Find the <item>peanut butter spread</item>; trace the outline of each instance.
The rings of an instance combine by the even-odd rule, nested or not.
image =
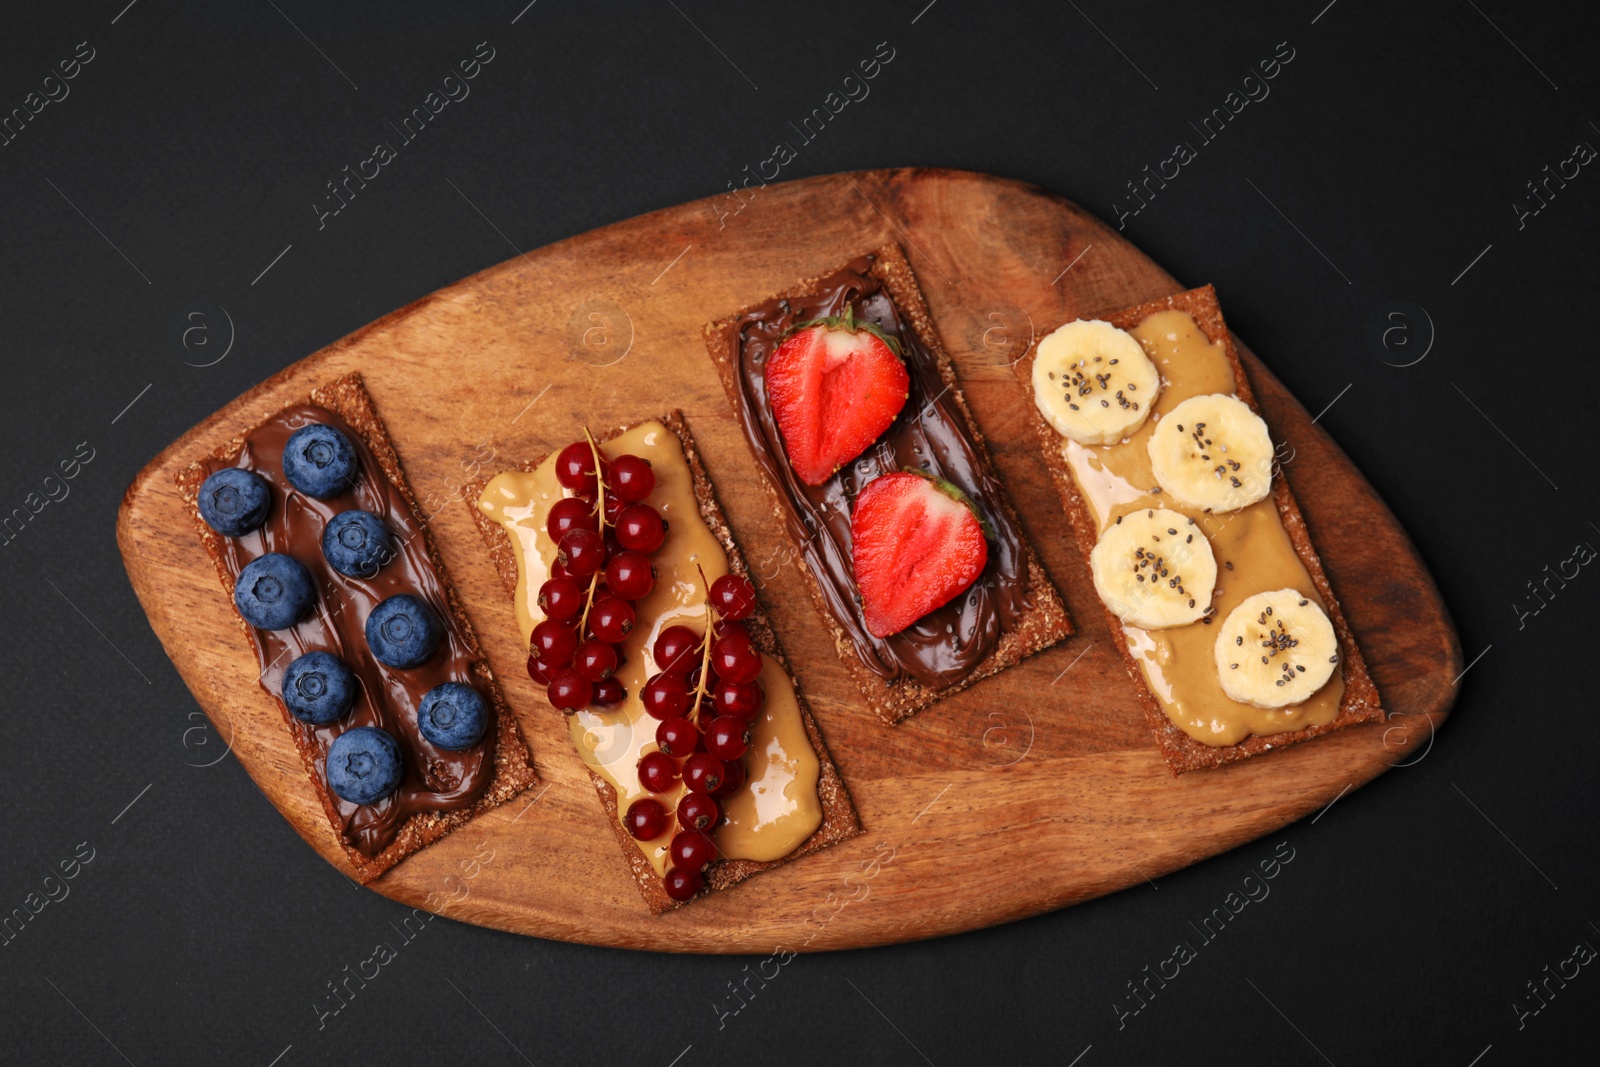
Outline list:
[[[1272,496],[1235,511],[1212,513],[1180,504],[1159,491],[1148,457],[1148,441],[1159,419],[1188,397],[1235,393],[1237,388],[1224,345],[1211,343],[1190,316],[1178,310],[1153,314],[1129,332],[1139,342],[1161,375],[1162,386],[1151,416],[1132,436],[1112,445],[1084,445],[1063,438],[1063,455],[1099,532],[1133,510],[1165,507],[1191,517],[1206,533],[1219,569],[1211,619],[1220,622],[1238,603],[1259,592],[1292,588],[1327,610],[1286,532]],[[1139,664],[1147,686],[1173,723],[1194,739],[1213,747],[1235,744],[1252,734],[1265,735],[1330,723],[1338,714],[1345,683],[1339,671],[1305,702],[1273,711],[1230,699],[1223,691],[1213,656],[1217,625],[1202,621],[1153,631],[1121,623],[1129,650]]]
[[[620,647],[621,662],[615,675],[629,694],[619,706],[581,710],[567,717],[571,738],[584,762],[615,788],[619,821],[634,800],[647,794],[636,775],[639,758],[656,749],[656,721],[646,713],[637,695],[656,669],[651,650],[660,631],[679,622],[703,634],[706,624],[705,593],[696,564],[711,583],[728,571],[726,553],[702,519],[690,471],[678,438],[662,424],[651,420],[603,444],[607,456],[634,454],[651,462],[657,483],[648,501],[668,523],[667,539],[651,558],[658,574],[655,589],[635,605],[638,623]],[[822,822],[822,811],[817,789],[821,765],[805,729],[791,681],[779,662],[765,655],[760,682],[766,696],[744,761],[748,777],[743,789],[722,801],[724,819],[713,834],[722,858],[772,861],[787,855],[806,840]],[[500,524],[517,548],[518,570],[515,610],[524,641],[543,618],[536,599],[557,552],[545,529],[549,508],[566,494],[554,475],[554,455],[532,472],[502,472],[489,483],[477,504],[484,514]],[[659,839],[637,843],[658,874],[666,872],[671,829]],[[683,793],[658,797],[671,812]]]

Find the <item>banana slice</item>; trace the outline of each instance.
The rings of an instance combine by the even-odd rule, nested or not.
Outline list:
[[[1214,394],[1187,398],[1161,417],[1149,438],[1148,451],[1156,481],[1179,503],[1216,512],[1235,511],[1263,498],[1270,492],[1274,450],[1265,422],[1244,403],[1232,395]]]
[[[1060,434],[1085,445],[1117,443],[1140,428],[1149,415],[1161,387],[1159,374],[1138,341],[1127,333],[1101,320],[1079,320],[1063,325],[1040,341],[1032,373],[1035,402],[1042,415]]]
[[[1201,528],[1191,519],[1170,509],[1151,509],[1125,514],[1103,532],[1090,557],[1094,586],[1105,604],[1122,620],[1145,629],[1159,629],[1191,624],[1209,612],[1218,570],[1212,550]]]
[[[1272,710],[1300,703],[1315,694],[1331,678],[1340,658],[1337,638],[1329,618],[1317,604],[1293,588],[1252,595],[1235,608],[1222,623],[1214,648],[1214,656],[1224,692],[1233,700]]]

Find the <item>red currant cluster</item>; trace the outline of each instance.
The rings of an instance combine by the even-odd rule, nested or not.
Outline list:
[[[547,516],[547,532],[559,549],[548,579],[540,588],[537,601],[546,618],[532,630],[527,671],[535,681],[545,686],[551,704],[569,713],[595,704],[608,706],[620,703],[627,693],[613,674],[620,660],[617,647],[635,625],[634,603],[651,593],[656,580],[649,556],[663,544],[667,525],[658,512],[644,501],[655,487],[655,475],[647,460],[629,453],[608,461],[586,430],[585,441],[569,444],[557,456],[555,474],[561,485],[575,494],[555,502]]]
[[[703,886],[702,870],[717,854],[711,835],[723,815],[719,803],[742,787],[747,775],[742,760],[751,741],[751,726],[763,705],[764,694],[758,679],[763,661],[743,622],[755,609],[755,593],[748,579],[731,574],[719,578],[708,587],[708,628],[701,634],[684,625],[669,626],[658,635],[652,652],[659,671],[648,679],[640,693],[645,710],[658,721],[657,750],[643,755],[638,766],[639,781],[651,794],[666,795],[685,787],[675,812],[677,830],[669,845],[670,866],[664,878],[667,895],[680,902],[694,897]],[[624,816],[627,829],[639,841],[653,841],[667,832],[672,815],[656,795],[635,799]]]

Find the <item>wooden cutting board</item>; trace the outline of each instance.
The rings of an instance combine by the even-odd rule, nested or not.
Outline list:
[[[1341,451],[1251,353],[1244,359],[1273,436],[1294,448],[1286,472],[1387,707],[1396,717],[1217,770],[1171,778],[1152,741],[1026,419],[1025,398],[1009,368],[1038,336],[1077,316],[1159,297],[1207,279],[1177,281],[1073,203],[1021,183],[963,171],[901,169],[814,178],[696,202],[631,219],[518,256],[397,311],[292,366],[228,405],[166,449],[132,483],[119,514],[118,538],[132,583],[170,657],[246,772],[324,859],[348,871],[273,700],[257,686],[253,657],[172,483],[179,468],[325,381],[354,370],[364,375],[538,764],[542,785],[411,858],[372,886],[378,893],[464,921],[554,939],[666,951],[768,953],[868,946],[960,932],[1044,912],[1145,881],[1266,834],[1312,812],[1426,748],[1453,701],[1462,658],[1448,611],[1402,528]],[[659,918],[644,909],[561,719],[526,675],[512,610],[473,525],[461,486],[571,441],[585,421],[597,431],[676,408],[686,412],[747,559],[764,580],[764,599],[867,828],[862,836]],[[701,325],[891,240],[906,250],[1025,528],[1073,612],[1077,636],[890,729],[860,705],[796,573],[700,338]],[[252,833],[282,832],[259,819]]]

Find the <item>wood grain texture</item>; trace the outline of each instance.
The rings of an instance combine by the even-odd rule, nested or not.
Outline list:
[[[362,372],[547,785],[485,816],[397,867],[370,888],[463,921],[556,939],[664,951],[762,953],[847,948],[937,936],[1021,918],[1139,883],[1261,836],[1315,811],[1428,745],[1453,701],[1462,656],[1450,617],[1402,528],[1345,456],[1257,359],[1243,355],[1267,423],[1296,453],[1285,469],[1392,718],[1221,769],[1171,778],[1150,735],[1038,452],[1010,366],[1043,333],[1084,312],[1139,303],[1185,288],[1075,205],[1023,183],[949,170],[890,170],[815,178],[761,189],[736,215],[728,198],[691,203],[609,226],[515,258],[420,300],[321,350],[240,397],[162,452],[128,488],[117,533],[131,582],[178,671],[256,783],[327,862],[346,867],[272,699],[256,686],[253,658],[172,485],[176,470],[325,380]],[[860,837],[658,918],[642,906],[561,720],[524,673],[513,613],[461,498],[466,483],[572,440],[584,422],[605,430],[676,406],[684,410],[772,618],[867,828]],[[700,339],[702,325],[890,240],[905,248],[1021,520],[1080,629],[1065,642],[891,729],[866,710],[816,618]]]

